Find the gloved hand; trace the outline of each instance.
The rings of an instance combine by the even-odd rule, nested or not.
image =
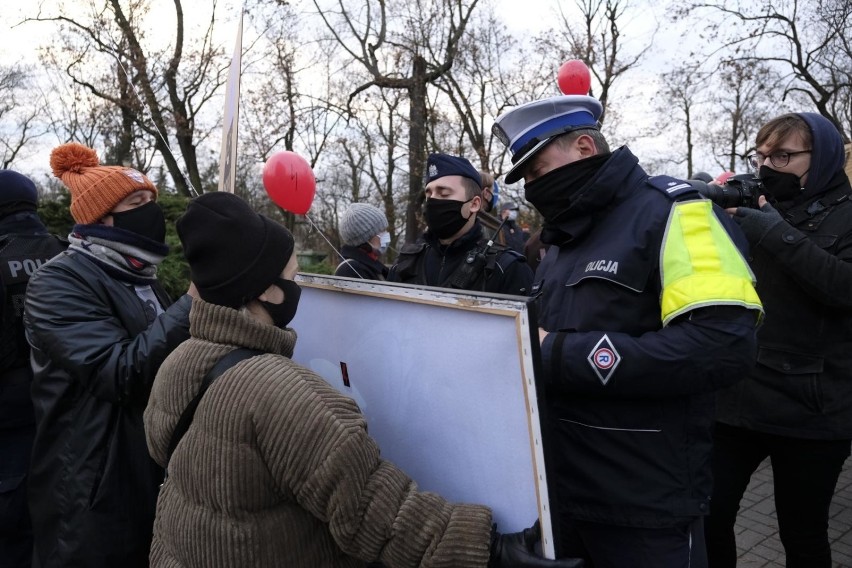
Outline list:
[[[760,209],[756,209],[745,207],[738,207],[734,215],[734,220],[738,223],[746,237],[750,245],[754,246],[760,242],[772,228],[776,226],[778,223],[785,222],[780,214],[770,203],[765,203]]]
[[[488,568],[582,568],[586,565],[582,559],[570,558],[554,560],[546,559],[535,553],[534,545],[540,540],[540,526],[538,520],[533,526],[520,532],[514,533],[502,534],[496,531],[496,525],[492,525],[491,553]]]

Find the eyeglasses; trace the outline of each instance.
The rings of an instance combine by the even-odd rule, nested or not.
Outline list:
[[[802,151],[788,152],[784,151],[774,152],[767,155],[758,152],[748,155],[747,158],[749,165],[756,170],[764,163],[767,157],[769,158],[771,164],[777,168],[782,168],[788,165],[791,157],[799,154],[810,153],[812,150],[804,150]]]

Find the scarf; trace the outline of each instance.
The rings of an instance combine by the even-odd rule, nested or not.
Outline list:
[[[100,224],[75,225],[68,238],[70,244],[69,249],[85,255],[91,259],[108,273],[118,279],[135,284],[148,285],[156,281],[157,267],[168,253],[168,246],[164,244],[123,229]]]

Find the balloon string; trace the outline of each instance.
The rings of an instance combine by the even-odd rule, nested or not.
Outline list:
[[[347,260],[342,254],[330,241],[326,236],[322,230],[318,227],[307,213],[305,213],[305,217],[308,221],[312,228],[316,230],[334,251],[343,261]],[[355,272],[358,277],[362,279],[366,279],[364,276],[360,275],[354,265],[348,262],[348,266]]]
[[[184,180],[194,197],[197,197],[199,194],[197,190],[192,184],[191,180],[186,170],[180,166],[180,164],[172,151],[168,141],[164,134],[156,123],[147,108],[147,104],[140,95],[130,74],[119,58],[118,62],[125,74],[128,82],[141,105],[141,114],[144,119],[150,119],[150,121],[162,141],[167,152],[170,154],[180,170],[180,174],[184,176]]]

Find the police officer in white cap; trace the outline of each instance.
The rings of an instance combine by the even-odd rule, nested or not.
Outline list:
[[[525,197],[545,218],[540,240],[551,246],[536,273],[532,293],[541,295],[540,329],[543,377],[547,391],[551,501],[555,517],[558,556],[581,556],[598,568],[698,568],[706,566],[702,519],[709,512],[711,488],[709,468],[714,391],[742,378],[754,361],[754,329],[763,310],[740,247],[746,247],[741,235],[726,214],[683,182],[666,176],[648,177],[626,146],[611,152],[599,129],[600,103],[592,97],[567,94],[519,106],[498,117],[492,131],[510,149],[513,164],[505,181],[525,180]]]

